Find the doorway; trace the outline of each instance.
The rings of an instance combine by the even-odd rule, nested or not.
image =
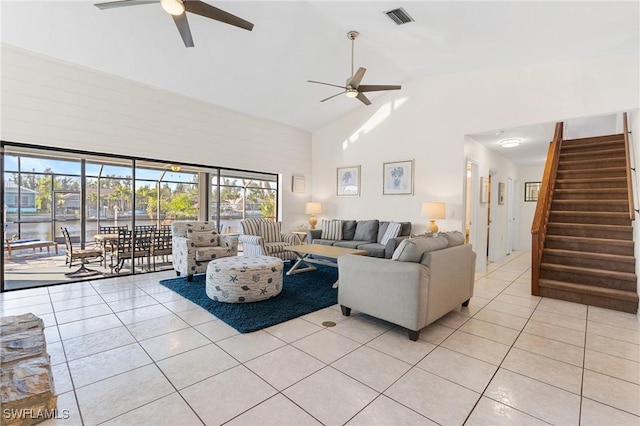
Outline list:
[[[465,239],[467,243],[472,244],[472,246],[477,247],[477,241],[476,241],[478,233],[474,226],[477,222],[477,210],[479,202],[479,195],[480,193],[478,171],[478,164],[470,160],[467,160],[466,165],[465,192]]]

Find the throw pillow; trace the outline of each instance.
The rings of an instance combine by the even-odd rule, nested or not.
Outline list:
[[[423,254],[429,252],[446,248],[448,245],[448,240],[443,237],[427,237],[425,238],[418,238],[406,239],[401,242],[398,247],[393,253],[392,260],[408,262],[420,262]]]
[[[322,230],[321,239],[330,240],[342,240],[342,220],[326,220],[322,219]]]
[[[462,245],[465,243],[465,236],[459,231],[452,231],[448,232],[442,233],[440,234],[445,237],[448,241],[448,246],[451,247],[455,246]]]
[[[187,231],[187,236],[193,243],[197,247],[209,247],[218,245],[218,236],[215,230],[201,231],[189,228]]]
[[[263,239],[265,243],[276,242],[280,242],[281,240],[280,223],[263,220],[260,224],[260,230],[259,234]]]
[[[401,223],[391,222],[388,226],[381,241],[381,244],[386,246],[386,245],[391,239],[395,238],[399,235],[401,228]]]
[[[379,220],[363,220],[357,222],[354,240],[359,241],[377,242],[377,236],[379,225]]]

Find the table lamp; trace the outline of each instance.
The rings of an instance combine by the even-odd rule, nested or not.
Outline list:
[[[315,214],[319,214],[322,213],[322,208],[321,203],[315,202],[308,202],[305,206],[305,213],[311,215],[309,219],[310,229],[315,231],[315,227],[317,223],[317,218],[316,220]]]
[[[435,221],[438,219],[445,219],[445,203],[439,202],[424,202],[422,205],[422,217],[428,218],[431,221],[427,227],[427,232],[437,233],[439,230],[439,228]]]

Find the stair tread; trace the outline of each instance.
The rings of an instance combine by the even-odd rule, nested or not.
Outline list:
[[[605,244],[618,245],[633,246],[633,241],[627,240],[612,239],[604,238],[582,237],[571,236],[555,235],[547,235],[547,239],[559,240],[578,241],[582,242],[599,243]]]
[[[573,147],[576,146],[580,147],[581,146],[603,144],[615,142],[624,142],[624,134],[622,133],[616,134],[599,136],[580,138],[562,140],[562,146],[569,146]]]
[[[598,295],[602,297],[608,297],[623,300],[638,301],[639,297],[637,292],[606,288],[576,283],[572,283],[542,278],[539,279],[539,287],[550,287],[561,288],[587,294]]]
[[[549,221],[547,226],[557,226],[583,229],[602,230],[630,231],[634,230],[632,226],[623,225],[605,224],[587,224],[577,223],[557,222]]]
[[[598,200],[584,199],[561,199],[559,200],[554,198],[553,202],[572,203],[581,203],[588,202],[592,204],[607,204],[611,203],[624,204],[628,204],[628,200],[612,199],[602,199]]]
[[[630,215],[626,212],[613,212],[591,211],[585,211],[563,210],[551,210],[549,214],[558,214],[562,215],[569,214],[573,215],[580,214],[584,214],[596,216],[614,216],[627,217]]]
[[[583,252],[563,249],[545,248],[544,251],[546,253],[563,256],[570,257],[575,257],[604,260],[635,264],[635,256],[612,254],[605,253],[587,252]]]
[[[618,192],[626,194],[628,190],[625,188],[558,188],[553,190],[556,192],[564,192],[571,193],[569,192],[592,193],[597,193],[601,192],[603,193]]]
[[[637,281],[637,277],[635,273],[607,270],[596,268],[589,268],[583,267],[550,263],[541,263],[541,269],[587,274],[594,276],[605,276],[614,279],[635,282]]]

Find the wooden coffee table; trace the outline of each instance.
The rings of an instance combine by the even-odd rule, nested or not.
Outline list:
[[[295,245],[287,247],[286,249],[295,253],[297,257],[297,260],[286,274],[291,275],[303,272],[316,270],[312,263],[325,265],[333,267],[338,267],[337,258],[343,254],[367,255],[367,250],[362,250],[339,247],[317,244],[307,244],[303,245]],[[321,256],[326,259],[308,258],[312,255]],[[331,259],[337,259],[333,261]]]

